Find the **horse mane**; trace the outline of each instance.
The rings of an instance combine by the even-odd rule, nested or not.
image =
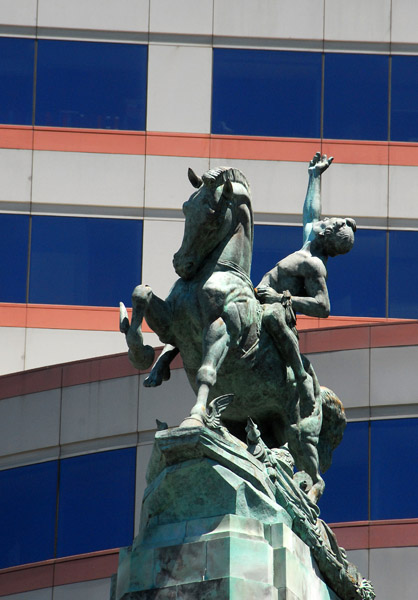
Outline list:
[[[208,171],[202,175],[202,179],[205,185],[206,185],[212,189],[215,189],[227,181],[241,183],[245,188],[249,197],[250,197],[250,188],[249,183],[244,174],[239,169],[221,166],[220,167],[214,168]]]

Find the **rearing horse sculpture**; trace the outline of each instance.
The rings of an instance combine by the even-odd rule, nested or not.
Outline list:
[[[315,503],[323,492],[324,484],[319,472],[329,466],[332,451],[341,439],[344,419],[341,403],[332,393],[322,392],[308,359],[303,358],[305,369],[313,379],[315,404],[311,415],[302,415],[293,371],[286,365],[263,326],[263,308],[257,300],[249,277],[252,257],[253,219],[249,185],[244,175],[237,169],[222,167],[209,171],[200,178],[189,169],[189,179],[197,190],[182,207],[186,218],[184,237],[180,250],[174,255],[173,264],[179,278],[165,301],[155,296],[149,286],[141,285],[134,289],[132,321],[129,325],[125,307],[121,305],[121,329],[126,335],[131,363],[138,369],[148,368],[154,359],[154,350],[149,346],[144,346],[140,326],[144,316],[150,326],[167,346],[150,376],[149,385],[157,385],[169,377],[169,363],[179,350],[189,381],[197,396],[196,402],[182,426],[204,425],[208,400],[224,394],[234,394],[234,399],[221,416],[231,432],[244,439],[248,414],[256,421],[268,446],[280,446],[287,442],[298,469],[309,474],[313,484],[308,494]],[[327,414],[327,427],[322,427],[324,410]]]

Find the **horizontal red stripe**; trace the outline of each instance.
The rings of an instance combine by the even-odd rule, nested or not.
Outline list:
[[[101,331],[119,331],[119,307],[97,307],[53,305],[0,303],[0,327],[21,327],[36,328],[82,330]],[[143,332],[151,332],[150,327],[143,321]],[[130,317],[132,309],[127,309]]]
[[[0,327],[18,327],[102,331],[119,331],[119,309],[115,307],[70,306],[62,305],[6,303],[0,303]],[[401,320],[394,319],[390,320],[381,318],[342,317],[338,316],[321,319],[302,315],[298,317],[298,331],[359,325],[392,322],[397,323]],[[144,320],[143,325],[143,332],[152,332]],[[132,309],[127,309],[130,317]]]
[[[370,521],[360,522],[342,523],[330,524],[337,538],[338,544],[348,550],[363,549],[402,547],[411,547],[418,546],[418,519],[406,519],[404,520]]]
[[[109,577],[117,571],[118,563],[118,549],[112,549],[88,554],[63,558],[9,568],[0,570],[0,597],[49,587],[105,578]],[[347,550],[404,547],[411,547],[418,546],[418,519],[372,521],[330,524],[339,544]]]
[[[318,148],[329,155],[334,155],[339,163],[351,164],[418,166],[418,144],[406,142],[384,142],[361,140],[330,140],[249,136],[226,136],[206,134],[190,134],[186,133],[127,131],[81,129],[0,125],[0,147],[17,149],[125,154],[236,159],[277,161],[308,161]]]
[[[62,585],[106,578],[117,572],[119,548],[87,554],[52,560],[0,570],[0,597],[39,589]]]

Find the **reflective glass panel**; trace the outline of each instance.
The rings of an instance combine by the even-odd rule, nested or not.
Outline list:
[[[133,539],[136,448],[104,452],[70,458],[61,461],[58,525],[57,557],[59,557],[130,545]]]
[[[57,461],[52,461],[40,464],[0,471],[0,529],[1,533],[0,556],[0,568],[50,559],[54,557],[54,550],[57,492]]]
[[[34,48],[35,41],[31,39],[0,37],[0,87],[1,91],[0,114],[0,123],[6,124],[27,125],[32,125],[33,97]]]
[[[356,422],[347,424],[342,442],[333,453],[332,466],[323,476],[326,484],[325,492],[319,503],[322,519],[329,523],[368,520],[368,436],[369,422]]]
[[[391,419],[371,422],[371,520],[390,519],[417,518],[418,514],[417,496],[418,492],[418,447],[417,443],[418,431],[418,419]]]
[[[323,134],[325,138],[342,139],[388,140],[388,83],[389,61],[388,56],[363,54],[346,54],[330,53],[325,55],[324,88],[324,117]]]
[[[398,141],[407,141],[418,142],[418,56],[392,56],[391,97],[391,139]]]
[[[212,121],[212,133],[220,134],[301,137],[320,137],[321,73],[321,53],[228,49],[215,48],[214,53],[213,74]]]
[[[47,40],[40,40],[38,44],[37,84],[36,93],[36,124],[46,126],[131,130],[145,130],[145,118],[147,66],[147,45]]]
[[[132,290],[141,281],[142,220],[35,216],[33,219],[31,247],[30,302],[52,304],[68,304],[102,306],[117,306],[120,300],[130,305]]]

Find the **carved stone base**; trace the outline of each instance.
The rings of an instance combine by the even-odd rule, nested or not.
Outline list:
[[[114,584],[114,600],[241,600],[309,600],[338,600],[338,598],[324,583],[308,547],[283,523],[265,526],[257,520],[233,515],[226,515],[222,517],[198,519],[180,523],[171,529],[166,526],[156,527],[143,543],[131,549],[127,548],[121,551],[117,578]]]
[[[337,600],[368,599],[357,591],[358,581],[340,561],[341,555],[326,546],[320,535],[315,512],[304,501],[296,487],[292,498],[292,476],[284,474],[282,483],[272,482],[264,464],[252,456],[244,445],[224,432],[219,433],[200,427],[158,431],[147,474],[148,486],[144,495],[139,533],[131,546],[120,551],[118,574],[113,577],[111,600]]]

